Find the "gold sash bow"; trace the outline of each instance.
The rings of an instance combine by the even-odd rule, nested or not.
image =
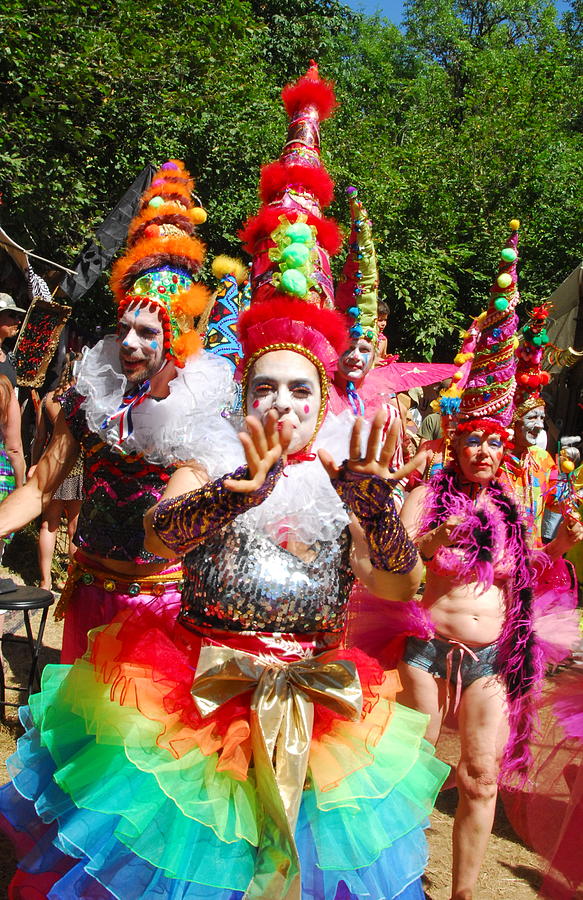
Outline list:
[[[318,656],[288,663],[269,656],[260,657],[224,646],[204,645],[201,650],[196,674],[191,692],[202,715],[208,716],[233,697],[253,689],[250,723],[255,775],[265,817],[260,838],[254,877],[244,897],[266,900],[301,900],[301,886],[299,862],[294,835],[307,769],[314,717],[313,703],[318,703],[351,720],[359,719],[362,708],[362,691],[356,667],[352,661],[335,658],[334,650]]]

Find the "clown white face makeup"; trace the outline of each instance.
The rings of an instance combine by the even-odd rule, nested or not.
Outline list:
[[[130,385],[136,385],[150,378],[160,370],[164,355],[163,334],[163,328],[157,311],[152,311],[147,307],[132,304],[126,309],[118,323],[118,339],[120,343],[120,359],[122,370]]]
[[[266,353],[257,360],[250,371],[247,384],[247,413],[265,423],[267,414],[272,409],[277,412],[279,423],[288,422],[292,425],[293,432],[288,452],[293,453],[305,447],[314,436],[321,404],[321,390],[318,370],[306,357],[289,350],[279,350]]]
[[[344,352],[339,359],[338,368],[338,374],[347,381],[352,381],[357,389],[359,384],[372,367],[374,360],[374,348],[372,343],[368,340],[364,338],[360,338],[351,342],[349,349]]]
[[[544,423],[545,409],[542,405],[526,412],[516,423],[514,441],[517,454],[521,455],[528,447],[537,445],[537,440],[544,427]]]
[[[487,434],[479,429],[468,433],[461,433],[456,436],[454,445],[457,459],[463,476],[467,481],[486,486],[496,475],[501,464],[504,451],[503,439],[497,434]]]

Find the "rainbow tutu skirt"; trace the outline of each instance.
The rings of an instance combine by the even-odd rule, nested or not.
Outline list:
[[[263,894],[251,891],[267,819],[251,737],[251,692],[237,694],[203,717],[191,692],[204,639],[177,625],[167,634],[148,606],[120,614],[111,624],[92,632],[87,655],[70,666],[46,666],[41,689],[20,712],[25,732],[7,765],[12,782],[0,789],[2,824],[16,845],[20,863],[10,887],[10,899],[90,900],[234,900],[262,896],[272,900],[287,894]],[[337,648],[331,652],[357,669],[363,696],[363,712],[355,722],[316,701],[307,768],[294,832],[303,900],[351,900],[423,897],[420,879],[427,860],[424,827],[447,770],[423,737],[428,718],[394,702],[399,685],[396,673],[387,673],[362,652]],[[220,631],[220,647],[230,642],[247,655],[290,662],[306,653],[303,636],[228,635]]]

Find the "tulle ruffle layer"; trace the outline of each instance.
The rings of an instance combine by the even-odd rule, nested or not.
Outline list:
[[[542,725],[533,747],[533,765],[531,769],[528,789],[518,793],[502,793],[506,813],[514,829],[521,838],[542,857],[544,876],[539,896],[553,900],[570,900],[583,895],[583,857],[581,853],[581,837],[583,830],[583,674],[578,667],[564,671],[547,682],[547,688],[541,698],[539,712]]]
[[[14,828],[36,844],[21,862],[21,869],[45,880],[55,871],[55,884],[46,895],[55,898],[102,897],[234,900],[243,895],[253,875],[263,815],[255,788],[255,774],[250,752],[248,719],[238,703],[220,722],[197,721],[186,699],[194,676],[196,660],[159,634],[144,643],[127,641],[132,632],[118,622],[95,633],[91,656],[70,667],[47,666],[41,694],[34,695],[22,721],[27,730],[8,766],[15,786],[2,789],[2,811]],[[365,686],[365,714],[357,724],[335,717],[314,738],[296,836],[302,868],[302,893],[306,898],[422,896],[416,883],[425,866],[425,845],[422,827],[447,770],[433,755],[433,748],[423,740],[426,718],[393,702],[397,680],[375,678],[362,659],[357,662]],[[106,653],[121,634],[125,642],[114,664],[108,663]],[[25,900],[21,887],[12,897]]]

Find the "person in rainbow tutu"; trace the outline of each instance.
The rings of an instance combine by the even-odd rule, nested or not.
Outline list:
[[[196,460],[176,470],[159,504],[145,516],[147,547],[169,558],[183,557],[184,582],[181,610],[173,628],[157,615],[156,601],[118,614],[111,624],[92,631],[88,653],[71,667],[46,667],[42,687],[22,716],[27,732],[9,766],[14,783],[0,791],[0,810],[25,854],[10,889],[15,900],[32,891],[50,898],[168,898],[186,900],[402,898],[423,898],[420,877],[427,860],[423,824],[448,770],[423,737],[428,718],[395,702],[399,679],[361,652],[343,647],[349,593],[355,574],[379,595],[408,599],[418,587],[421,567],[416,550],[401,525],[391,497],[396,477],[387,467],[396,441],[392,430],[382,444],[384,414],[378,413],[363,451],[360,421],[353,427],[326,412],[329,381],[348,337],[344,316],[324,306],[318,286],[320,204],[313,198],[313,226],[307,228],[303,211],[285,206],[289,185],[303,180],[307,199],[312,171],[321,166],[313,138],[333,92],[313,68],[283,95],[292,121],[279,184],[268,200],[278,215],[257,238],[251,307],[239,318],[238,335],[242,347],[241,376],[247,431],[241,435],[241,467],[213,478]],[[282,279],[278,261],[286,247],[304,241],[313,263],[302,295],[294,279]]]

